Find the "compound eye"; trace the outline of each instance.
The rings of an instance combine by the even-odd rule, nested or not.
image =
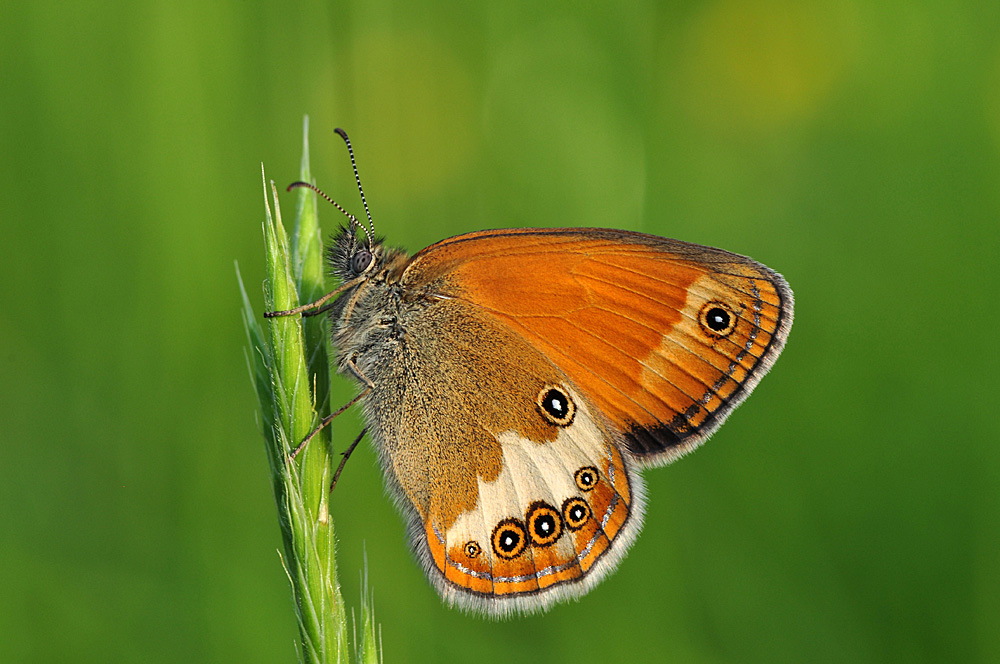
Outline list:
[[[360,276],[370,265],[372,261],[372,254],[366,249],[362,249],[353,255],[350,266],[353,273]]]

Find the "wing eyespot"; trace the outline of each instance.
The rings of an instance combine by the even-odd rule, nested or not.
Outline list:
[[[537,501],[532,504],[527,511],[525,522],[533,545],[539,547],[546,547],[555,543],[563,533],[560,513],[552,506],[542,501]]]
[[[481,553],[481,548],[479,544],[475,541],[468,541],[465,545],[463,550],[467,557],[474,559],[478,557]]]
[[[718,301],[710,301],[701,308],[698,319],[703,330],[710,335],[716,337],[726,337],[735,330],[738,318],[734,311],[728,304]]]
[[[573,422],[576,410],[576,406],[566,390],[559,386],[547,385],[541,389],[537,399],[537,405],[544,418],[551,423],[564,428]]]
[[[592,466],[585,466],[576,471],[574,477],[576,484],[580,490],[586,492],[591,490],[597,485],[598,479],[598,470]]]
[[[502,559],[510,560],[515,558],[523,552],[527,544],[527,539],[524,527],[517,519],[510,518],[502,521],[497,525],[492,534],[491,540],[494,553]]]
[[[587,502],[579,497],[570,497],[563,503],[562,510],[563,518],[568,528],[572,531],[578,530],[586,524],[591,515],[591,511]]]

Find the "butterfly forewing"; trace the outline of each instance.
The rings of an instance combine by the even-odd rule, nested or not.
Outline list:
[[[474,233],[446,240],[417,254],[403,276],[403,283],[417,284],[480,307],[534,347],[569,377],[628,441],[628,450],[643,462],[666,462],[701,442],[720,425],[730,411],[746,397],[782,349],[792,318],[792,294],[781,276],[753,260],[724,251],[638,233],[591,229],[524,229]]]

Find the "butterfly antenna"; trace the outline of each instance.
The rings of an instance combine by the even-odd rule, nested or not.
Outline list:
[[[344,141],[348,149],[353,169],[360,194],[371,228],[371,233],[369,236],[369,248],[371,248],[371,238],[374,234],[374,227],[372,218],[364,194],[359,175],[351,143],[347,135],[346,131],[340,128],[336,128],[335,131]],[[368,234],[366,229],[366,236]]]
[[[351,225],[352,229],[356,228],[360,226],[365,233],[368,240],[369,249],[372,245],[373,239],[367,228],[360,224],[355,216],[347,211],[333,199],[313,184],[302,181],[296,181],[287,186],[286,191],[290,191],[294,188],[299,188],[303,187],[312,190],[334,206],[351,220]]]

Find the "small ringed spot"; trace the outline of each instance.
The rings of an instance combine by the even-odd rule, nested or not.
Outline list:
[[[588,466],[579,469],[574,476],[577,486],[583,491],[590,491],[595,487],[598,481],[598,472],[596,468],[592,466]]]
[[[571,530],[576,531],[583,527],[591,516],[591,511],[589,506],[586,501],[579,497],[571,497],[564,502],[562,508],[562,514],[567,526]]]
[[[565,389],[559,386],[545,385],[538,395],[537,404],[544,418],[554,424],[565,427],[572,423],[576,408],[574,403]]]
[[[491,539],[494,552],[501,558],[509,560],[515,558],[522,553],[527,544],[526,534],[523,526],[517,519],[504,519],[497,525],[492,534]]]
[[[536,501],[528,509],[525,521],[533,545],[540,547],[546,547],[556,542],[562,534],[562,526],[560,514],[554,507],[542,501]]]
[[[735,329],[738,318],[730,306],[725,303],[717,301],[710,301],[703,306],[699,314],[699,322],[704,331],[713,336],[724,337],[732,333]]]
[[[481,548],[476,541],[470,541],[465,544],[464,549],[465,554],[471,559],[473,559],[479,556],[481,552]]]

